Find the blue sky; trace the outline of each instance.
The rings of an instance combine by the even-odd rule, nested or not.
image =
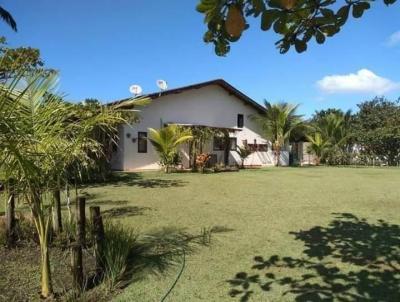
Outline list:
[[[400,95],[400,7],[398,3],[388,8],[379,2],[359,20],[352,19],[338,35],[330,39],[322,46],[312,43],[306,53],[298,54],[293,50],[283,56],[273,47],[278,36],[272,32],[259,31],[259,20],[252,21],[250,28],[239,42],[234,44],[227,57],[216,57],[212,45],[207,45],[201,40],[205,27],[202,16],[194,10],[198,0],[151,1],[145,0],[111,0],[71,1],[38,0],[34,1],[18,0],[0,1],[2,5],[12,13],[18,24],[19,33],[14,33],[4,24],[0,24],[2,32],[12,46],[30,46],[39,48],[47,66],[60,71],[60,90],[67,95],[67,99],[78,101],[88,97],[108,101],[130,96],[128,88],[131,84],[141,84],[145,93],[156,91],[156,79],[165,79],[172,88],[217,78],[223,78],[257,101],[286,101],[301,104],[300,111],[308,116],[317,109],[336,107],[356,110],[356,104],[371,97],[384,94],[391,99],[397,99]]]

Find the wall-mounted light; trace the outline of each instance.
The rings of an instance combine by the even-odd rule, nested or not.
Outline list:
[[[127,133],[126,136],[128,138],[132,137],[131,136],[131,133]]]
[[[132,143],[136,143],[137,139],[138,138],[132,138]]]

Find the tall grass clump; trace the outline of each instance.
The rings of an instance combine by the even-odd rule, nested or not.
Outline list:
[[[137,236],[132,229],[125,227],[118,223],[112,222],[106,222],[104,226],[105,232],[105,240],[103,245],[101,258],[104,271],[104,279],[107,284],[109,289],[111,290],[117,287],[123,280],[127,271],[127,265],[137,239]]]

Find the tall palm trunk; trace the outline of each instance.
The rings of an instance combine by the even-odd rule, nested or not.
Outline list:
[[[50,297],[53,293],[51,277],[50,260],[49,250],[48,243],[48,239],[47,230],[43,230],[41,235],[39,235],[39,237],[43,237],[44,241],[40,243],[41,255],[41,296],[45,298]]]
[[[275,153],[276,167],[279,167],[280,165],[280,160],[281,150],[281,146],[277,141],[275,144]]]
[[[40,267],[41,275],[41,297],[46,298],[52,296],[53,292],[51,274],[50,264],[49,241],[49,231],[51,219],[51,208],[46,219],[45,214],[43,210],[40,205],[40,196],[37,192],[31,195],[31,206],[33,217],[38,234],[40,247],[41,257]]]

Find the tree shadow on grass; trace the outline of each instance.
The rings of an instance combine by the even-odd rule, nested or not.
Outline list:
[[[130,206],[126,206],[124,207],[119,207],[108,209],[103,211],[102,214],[104,218],[118,218],[135,216],[144,215],[145,212],[152,209],[150,207]]]
[[[305,231],[292,232],[296,240],[302,241],[306,247],[303,251],[304,257],[298,258],[276,255],[271,256],[265,260],[262,256],[254,256],[254,264],[251,272],[238,272],[233,279],[227,280],[231,287],[230,296],[238,298],[243,302],[248,300],[256,291],[270,292],[275,287],[282,287],[285,296],[289,294],[296,301],[400,301],[400,226],[379,220],[375,225],[348,213],[334,213],[335,218],[327,227],[317,226]]]
[[[173,266],[180,265],[183,259],[183,254],[188,255],[196,252],[199,248],[211,245],[213,241],[212,236],[219,233],[231,232],[233,229],[221,226],[216,226],[209,228],[204,228],[197,234],[192,234],[187,232],[183,229],[177,228],[164,228],[144,235],[139,238],[132,250],[124,277],[121,283],[125,287],[133,282],[140,280],[151,274],[161,275]]]
[[[126,183],[123,185],[132,186],[136,186],[142,188],[162,188],[179,187],[183,187],[186,183],[187,185],[187,181],[185,181],[177,179],[174,180],[170,179],[145,179],[141,180],[137,180],[132,182]]]
[[[97,200],[91,201],[93,200],[88,200],[87,206],[103,206],[101,205],[109,206],[119,206],[128,204],[131,201],[125,200]]]
[[[136,186],[142,188],[160,188],[181,187],[188,183],[187,182],[179,179],[150,178],[143,178],[140,174],[134,173],[117,173],[112,176],[107,182],[101,183],[94,183],[86,185],[86,187],[99,187],[110,186],[115,187],[132,186]]]

